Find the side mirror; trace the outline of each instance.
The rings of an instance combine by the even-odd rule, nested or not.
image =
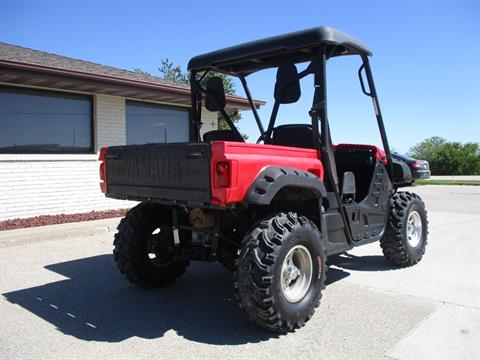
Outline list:
[[[355,176],[353,172],[348,171],[343,174],[341,193],[342,201],[344,204],[353,203],[356,193]]]
[[[207,96],[205,96],[205,106],[207,110],[212,111],[219,111],[224,110],[226,103],[223,81],[220,77],[215,76],[208,79],[206,86]]]
[[[274,96],[275,100],[282,104],[287,104],[294,103],[299,100],[301,94],[300,85],[297,68],[294,64],[288,64],[279,66],[277,71],[275,88],[274,92]]]

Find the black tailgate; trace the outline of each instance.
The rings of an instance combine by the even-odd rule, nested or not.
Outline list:
[[[210,202],[210,143],[171,143],[169,144],[155,144],[120,146],[109,147],[106,156],[106,167],[108,195],[121,198],[138,199],[147,199],[177,201]]]

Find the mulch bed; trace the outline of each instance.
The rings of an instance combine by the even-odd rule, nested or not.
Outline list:
[[[49,225],[58,224],[78,222],[102,219],[118,217],[123,217],[129,209],[118,209],[120,210],[96,211],[92,211],[87,213],[71,214],[47,215],[43,215],[31,218],[15,219],[0,221],[0,230],[10,230],[15,229]]]

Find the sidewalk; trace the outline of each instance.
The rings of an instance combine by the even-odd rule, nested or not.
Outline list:
[[[90,221],[70,223],[37,227],[0,231],[0,248],[54,240],[63,240],[77,237],[84,237],[108,233],[114,233],[121,218],[110,218]]]

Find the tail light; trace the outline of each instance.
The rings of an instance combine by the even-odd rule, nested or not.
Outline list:
[[[425,166],[423,164],[419,162],[416,162],[412,164],[413,167],[417,169],[421,169]]]
[[[219,162],[216,164],[215,171],[215,186],[219,188],[224,188],[229,186],[231,181],[230,170],[230,166],[228,162]]]
[[[105,157],[108,150],[108,147],[102,147],[100,150],[99,157],[100,165],[99,169],[100,181],[100,186],[102,193],[106,193],[107,191],[106,166]]]

